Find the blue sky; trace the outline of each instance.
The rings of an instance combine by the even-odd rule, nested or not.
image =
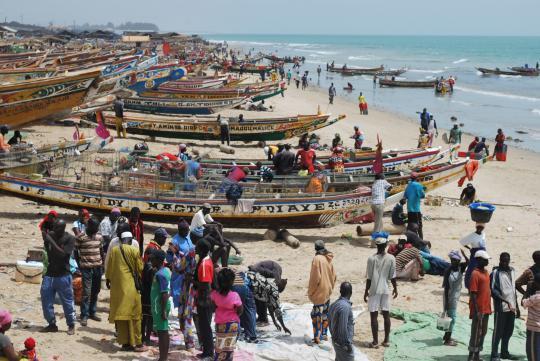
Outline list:
[[[146,21],[155,23],[163,30],[202,33],[310,34],[372,34],[395,35],[525,35],[540,36],[540,23],[538,19],[538,0],[517,0],[511,3],[495,0],[391,0],[384,1],[348,0],[277,0],[262,1],[246,0],[129,0],[19,0],[15,1],[3,0],[0,6],[0,19],[17,20],[23,18],[24,22],[46,25],[50,21],[56,24],[106,23],[110,21],[116,23],[128,21]]]

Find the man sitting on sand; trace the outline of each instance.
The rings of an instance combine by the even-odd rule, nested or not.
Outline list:
[[[418,281],[420,277],[424,275],[423,266],[423,261],[420,255],[420,251],[415,247],[405,249],[401,250],[395,257],[396,269],[396,278],[409,281]]]
[[[391,220],[392,218],[392,224],[396,226],[404,226],[407,222],[407,216],[404,212],[404,208],[403,207],[406,203],[406,199],[402,198],[394,207],[392,211]]]

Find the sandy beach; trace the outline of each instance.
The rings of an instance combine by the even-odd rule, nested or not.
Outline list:
[[[509,146],[508,162],[491,162],[482,167],[473,181],[480,199],[497,205],[497,209],[486,230],[488,251],[493,258],[490,264],[497,263],[499,252],[508,251],[512,257],[512,265],[518,274],[532,264],[531,253],[538,248],[540,191],[537,185],[540,174],[540,154]],[[353,284],[353,303],[365,305],[363,298],[367,257],[376,251],[368,246],[368,238],[356,238],[356,225],[347,224],[327,229],[296,230],[292,232],[302,241],[298,249],[263,239],[264,230],[226,229],[227,236],[238,243],[245,258],[243,267],[264,259],[273,259],[281,264],[288,282],[287,288],[281,296],[283,301],[299,305],[309,303],[306,293],[314,241],[322,238],[333,253],[338,282],[349,281]],[[40,304],[39,285],[13,282],[14,268],[0,268],[0,282],[3,290],[0,294],[0,307],[11,310],[14,316],[30,322],[32,327],[24,329],[16,326],[8,333],[15,345],[22,345],[25,338],[31,336],[38,340],[38,351],[42,360],[135,360],[138,356],[119,352],[113,336],[114,326],[107,322],[108,291],[103,289],[100,294],[99,312],[103,319],[100,323],[91,322],[88,327],[77,327],[75,336],[67,336],[65,321],[58,322],[61,332],[54,334],[37,334],[36,330],[45,325]],[[330,143],[335,133],[340,133],[347,146],[352,147],[353,126],[357,125],[365,132],[365,146],[374,146],[379,134],[385,148],[411,148],[416,146],[418,129],[415,113],[409,119],[371,108],[367,116],[359,114],[357,104],[343,99],[339,91],[333,105],[328,105],[327,91],[312,84],[305,92],[290,86],[284,98],[276,97],[266,101],[276,107],[273,115],[285,115],[315,113],[319,104],[322,112],[347,115],[346,119],[317,132],[321,137],[321,143]],[[28,248],[43,244],[36,225],[50,207],[1,194],[0,199],[0,246],[3,251],[0,255],[0,264],[24,259]],[[445,258],[449,251],[458,248],[460,238],[475,229],[468,208],[457,206],[455,201],[447,200],[440,206],[423,206],[423,213],[430,218],[424,222],[424,238],[432,242],[432,253]],[[442,308],[442,277],[427,276],[416,283],[398,282],[399,297],[393,301],[393,307],[409,311],[423,311],[440,312]],[[28,127],[28,138],[35,143],[54,143],[61,137],[70,138],[74,128],[39,124]],[[383,360],[384,347],[373,351],[365,346],[371,339],[368,314],[364,313],[357,320],[355,327],[355,343],[372,360]],[[222,157],[216,142],[187,142],[189,146],[214,157]],[[148,143],[153,154],[166,150],[176,151],[177,141],[159,139]],[[241,145],[236,152],[236,158],[264,157],[263,149]],[[458,198],[461,190],[454,181],[431,194],[451,198]],[[116,140],[111,147],[133,146],[139,139]],[[466,315],[468,297],[463,292],[458,313]],[[60,213],[73,221],[75,212],[55,207]],[[149,223],[146,239],[150,239],[156,223]],[[445,130],[440,129],[435,144],[443,146],[441,137]],[[463,143],[466,148],[472,135],[464,135]],[[339,287],[335,287],[333,299],[339,295]],[[90,135],[94,131],[85,127],[84,132]],[[174,231],[174,225],[165,225],[170,231]],[[56,312],[61,315],[61,307],[56,305]],[[398,327],[400,322],[393,320],[393,327]],[[294,146],[297,142],[297,138],[289,140]],[[351,240],[341,235],[355,235]],[[225,113],[238,114],[238,109]],[[255,117],[263,114],[249,113]]]

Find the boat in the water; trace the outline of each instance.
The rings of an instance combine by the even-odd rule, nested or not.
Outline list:
[[[50,116],[69,109],[82,103],[84,98],[90,87],[101,73],[101,69],[94,69],[69,73],[51,77],[38,78],[7,84],[0,85],[0,116],[1,122],[14,128],[19,127],[24,124]]]
[[[230,139],[234,141],[245,141],[278,140],[287,139],[331,125],[344,118],[344,114],[334,118],[330,118],[330,114],[316,114],[314,115],[302,115],[287,117],[245,119],[240,123],[237,118],[229,118],[229,129]],[[215,116],[209,117],[189,117],[183,118],[168,116],[153,115],[134,112],[124,112],[127,133],[159,137],[187,139],[214,140],[220,140],[220,127]],[[115,125],[114,112],[107,111],[103,113],[104,124],[113,129]]]
[[[397,87],[420,88],[435,88],[436,80],[419,81],[405,80],[396,80],[380,78],[379,83],[380,87]]]
[[[522,66],[520,67],[513,67],[509,68],[513,71],[515,71],[521,73],[526,73],[523,75],[532,76],[539,76],[540,74],[540,69],[538,68],[531,68],[526,66]]]
[[[380,65],[382,66],[371,68],[361,68],[339,67],[329,67],[327,71],[339,73],[343,75],[376,75],[379,73],[384,71],[385,69],[383,65]]]
[[[540,74],[538,71],[530,72],[524,72],[512,70],[502,70],[498,68],[492,69],[477,67],[479,68],[475,68],[484,75],[497,75],[518,76],[539,76]]]
[[[407,71],[407,68],[402,68],[398,69],[393,69],[383,70],[373,74],[379,77],[384,76],[399,76],[403,74]]]

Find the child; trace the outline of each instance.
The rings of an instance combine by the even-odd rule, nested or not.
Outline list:
[[[155,250],[152,254],[151,259],[152,267],[156,270],[151,289],[151,305],[153,321],[153,328],[158,333],[159,345],[159,357],[158,361],[166,361],[168,358],[169,343],[168,322],[168,317],[171,306],[169,300],[171,273],[171,271],[163,265],[166,255],[165,251],[159,250]]]
[[[443,335],[444,345],[449,346],[455,346],[457,345],[456,341],[451,338],[451,336],[457,315],[457,303],[458,303],[463,281],[463,275],[467,267],[469,260],[462,251],[453,250],[448,255],[450,259],[451,263],[450,267],[445,271],[443,281],[444,292],[443,303],[444,310],[448,317],[452,319],[449,330]],[[462,254],[466,261],[462,263]]]
[[[240,319],[239,317],[243,311],[242,303],[239,295],[232,290],[235,278],[235,274],[230,268],[222,268],[217,277],[218,291],[214,290],[211,293],[211,301],[216,305],[215,318],[216,337],[215,356],[215,360],[232,361],[239,330]]]
[[[24,341],[25,349],[19,353],[21,354],[23,360],[34,361],[39,361],[35,348],[36,346],[36,342],[33,338],[29,337]]]
[[[142,323],[141,327],[142,333],[142,342],[148,346],[151,344],[150,337],[153,330],[153,322],[151,304],[151,293],[152,285],[155,273],[150,259],[156,250],[147,248],[145,255],[148,261],[143,264],[142,279],[141,301],[142,307]]]

